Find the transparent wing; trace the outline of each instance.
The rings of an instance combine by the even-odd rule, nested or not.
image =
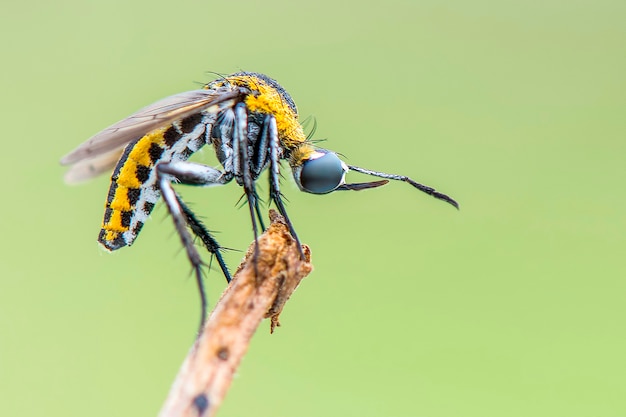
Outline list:
[[[228,101],[233,100],[242,95],[240,90],[196,90],[180,93],[166,98],[144,108],[98,133],[61,159],[61,165],[69,165],[97,157],[122,148],[131,141],[140,137],[153,130],[212,106],[221,104]]]
[[[90,179],[106,172],[111,172],[120,158],[124,150],[124,146],[114,150],[100,155],[93,158],[80,161],[70,167],[64,177],[65,182],[69,184],[76,184]]]

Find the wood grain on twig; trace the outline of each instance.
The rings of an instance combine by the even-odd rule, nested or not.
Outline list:
[[[250,340],[263,318],[270,318],[270,329],[272,333],[279,324],[278,317],[287,301],[302,279],[312,271],[309,247],[302,245],[306,260],[302,260],[297,246],[281,216],[271,209],[270,218],[273,224],[258,238],[258,253],[254,257],[254,241],[228,287],[224,292],[183,364],[160,413],[159,417],[207,417],[214,416],[230,385],[235,372],[248,348]]]

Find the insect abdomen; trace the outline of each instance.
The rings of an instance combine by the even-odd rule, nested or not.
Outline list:
[[[205,123],[203,114],[198,113],[164,128],[153,131],[127,146],[112,175],[110,188],[105,205],[105,213],[98,240],[105,248],[112,251],[132,244],[153,209],[161,194],[157,184],[157,175],[155,165],[160,162],[181,161],[187,159],[205,143]]]

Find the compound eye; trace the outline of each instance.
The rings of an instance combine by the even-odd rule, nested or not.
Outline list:
[[[309,159],[304,162],[301,169],[299,178],[302,189],[307,192],[317,194],[323,194],[328,193],[334,190],[344,182],[344,178],[346,171],[342,162],[337,155],[331,152],[327,152],[316,158]]]

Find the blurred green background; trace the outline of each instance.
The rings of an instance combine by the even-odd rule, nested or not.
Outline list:
[[[283,188],[290,202],[288,209],[303,241],[312,247],[315,270],[287,304],[279,331],[270,337],[268,322],[258,332],[219,415],[242,416],[595,416],[626,416],[626,223],[625,166],[626,140],[626,4],[623,0],[575,1],[281,1],[67,1],[3,2],[0,12],[2,47],[1,107],[4,180],[0,221],[0,416],[155,416],[193,339],[200,308],[191,271],[164,207],[158,207],[134,246],[109,256],[96,243],[108,182],[107,175],[77,188],[64,185],[58,159],[99,130],[158,99],[213,79],[206,71],[228,73],[243,70],[263,72],[280,81],[297,102],[302,117],[314,116],[319,126],[315,136],[354,165],[408,175],[458,199],[460,212],[399,182],[368,192],[316,196],[299,193],[287,170]],[[226,247],[244,250],[252,239],[247,211],[235,207],[242,190],[234,184],[219,189],[179,189]],[[207,277],[211,300],[214,304],[225,285],[218,269]],[[243,254],[230,251],[227,260],[234,268]],[[214,161],[209,151],[199,157]]]

